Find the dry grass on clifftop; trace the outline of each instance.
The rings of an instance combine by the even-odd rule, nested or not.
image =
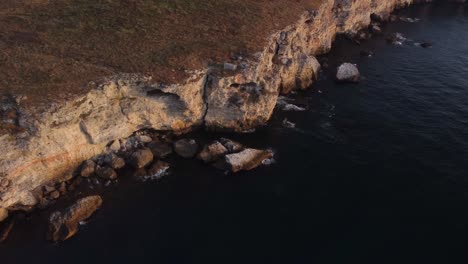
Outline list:
[[[231,55],[239,52],[249,54],[260,51],[266,43],[267,37],[273,32],[296,21],[302,11],[316,7],[320,0],[137,0],[1,0],[0,4],[0,93],[5,93],[25,95],[29,104],[57,101],[68,98],[72,94],[83,93],[90,89],[86,84],[91,81],[120,72],[150,74],[158,81],[173,83],[185,78],[185,70],[193,70],[200,69],[214,62],[223,62],[229,59]]]

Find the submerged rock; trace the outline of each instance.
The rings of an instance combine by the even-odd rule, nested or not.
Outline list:
[[[251,170],[261,165],[263,161],[269,159],[273,157],[273,153],[270,151],[254,149],[246,149],[238,153],[231,154],[225,155],[225,161],[228,168],[230,170],[233,172],[246,171]]]
[[[283,127],[288,128],[295,128],[296,126],[296,124],[291,122],[287,119],[284,119],[282,123]]]
[[[382,28],[381,30],[380,26],[376,25],[372,25],[370,28],[370,31],[374,34],[381,34],[382,32]]]
[[[150,163],[153,159],[154,158],[153,154],[150,149],[146,148],[142,149],[140,149],[136,151],[131,155],[130,159],[130,163],[134,168],[139,169],[144,167]]]
[[[147,178],[152,179],[158,179],[168,174],[168,171],[170,167],[170,164],[166,162],[162,161],[157,161],[150,166],[147,172],[148,172],[148,174]]]
[[[102,198],[99,196],[88,196],[77,201],[75,204],[61,212],[59,211],[52,213],[49,219],[49,230],[47,236],[49,240],[56,241],[63,241],[70,238],[78,232],[79,223],[89,218],[95,211],[101,207],[102,203]]]
[[[421,43],[420,46],[424,48],[429,48],[433,46],[433,44],[428,42],[423,42],[425,43]]]
[[[421,19],[417,18],[401,17],[400,17],[400,20],[405,22],[412,23],[413,23],[417,22]]]
[[[368,50],[362,50],[360,53],[361,56],[364,57],[372,57],[376,54],[372,51]]]
[[[174,147],[175,152],[182,157],[187,158],[193,158],[196,154],[198,150],[198,145],[196,141],[192,139],[182,139],[175,142]]]
[[[207,163],[213,162],[217,160],[223,156],[224,155],[228,153],[228,149],[222,144],[218,141],[214,141],[213,143],[206,145],[203,149],[197,156],[197,158]]]
[[[396,32],[398,33],[393,33],[389,35],[386,37],[387,41],[394,44],[401,45],[406,39],[403,35],[403,34]]]
[[[360,74],[358,69],[356,65],[349,63],[343,63],[343,64],[339,66],[337,70],[336,79],[341,82],[351,82],[356,83],[360,81]]]

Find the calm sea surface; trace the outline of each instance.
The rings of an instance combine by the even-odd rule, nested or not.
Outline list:
[[[468,5],[433,4],[414,7],[400,11],[400,15],[421,18],[417,23],[396,22],[385,27],[385,34],[400,32],[409,39],[399,46],[388,44],[382,35],[358,46],[339,39],[329,57],[330,68],[326,69],[320,81],[309,91],[290,96],[291,102],[308,108],[306,112],[283,112],[278,110],[267,127],[249,135],[223,135],[240,141],[250,146],[275,149],[277,163],[246,173],[227,175],[193,160],[170,159],[173,165],[172,175],[158,182],[142,183],[126,180],[108,189],[104,195],[104,206],[74,238],[59,245],[44,241],[45,227],[44,214],[36,214],[18,222],[8,241],[0,247],[0,264],[49,263],[257,263],[468,263]],[[335,84],[332,77],[337,63],[352,62],[358,64],[364,80],[358,85]],[[362,49],[374,50],[376,54],[373,58],[362,58],[359,54]],[[220,137],[200,133],[192,136],[204,141]],[[418,47],[415,42],[431,41],[435,45],[429,49]],[[284,118],[297,124],[295,129],[282,128]]]

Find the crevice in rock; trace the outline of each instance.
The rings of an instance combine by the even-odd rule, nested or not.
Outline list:
[[[92,138],[91,134],[87,131],[86,126],[82,120],[79,125],[80,129],[81,133],[82,132],[89,144],[94,144],[93,138]]]
[[[204,107],[201,119],[201,125],[202,127],[206,127],[206,117],[208,113],[209,107],[209,105],[207,91],[210,80],[210,74],[211,73],[207,72],[204,77],[204,79],[202,85],[202,98],[204,106]]]

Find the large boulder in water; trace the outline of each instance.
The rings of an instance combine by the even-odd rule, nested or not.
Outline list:
[[[48,239],[54,241],[63,241],[71,237],[77,233],[81,222],[87,219],[97,210],[101,207],[102,203],[102,198],[99,196],[88,196],[77,201],[75,204],[61,212],[57,211],[51,214],[49,221],[49,226]]]
[[[360,81],[360,74],[358,69],[356,65],[349,63],[343,63],[343,64],[339,66],[337,70],[336,79],[340,82],[352,82],[356,83]]]
[[[251,170],[263,164],[263,161],[269,159],[273,157],[273,153],[271,151],[254,149],[246,149],[238,153],[230,154],[225,156],[225,162],[229,169],[233,172],[238,172],[243,170],[246,171]]]

